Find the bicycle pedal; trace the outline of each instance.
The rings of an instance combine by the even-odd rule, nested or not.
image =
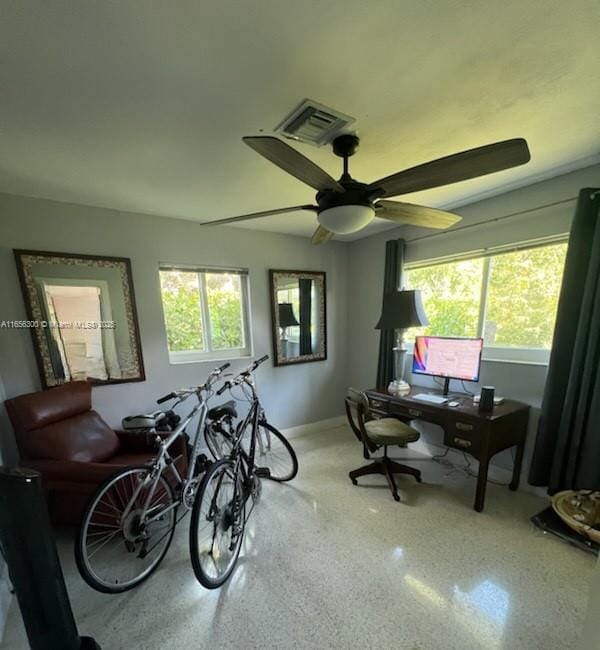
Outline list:
[[[256,468],[254,473],[256,477],[263,478],[271,478],[271,473],[269,468]]]
[[[209,469],[213,462],[207,458],[204,454],[200,454],[196,459],[193,476],[196,477],[205,472]]]

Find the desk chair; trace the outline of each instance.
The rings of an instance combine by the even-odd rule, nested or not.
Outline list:
[[[386,448],[390,445],[398,445],[404,447],[411,442],[416,442],[420,436],[419,432],[415,429],[395,418],[382,418],[376,419],[371,417],[368,397],[362,392],[350,388],[345,399],[346,413],[352,430],[363,446],[363,454],[365,458],[374,461],[370,464],[349,472],[349,477],[354,485],[357,485],[357,478],[364,475],[379,474],[385,476],[394,499],[400,501],[393,474],[409,474],[415,477],[417,482],[421,482],[421,471],[389,459]],[[383,457],[372,458],[370,454],[376,451],[383,446]]]

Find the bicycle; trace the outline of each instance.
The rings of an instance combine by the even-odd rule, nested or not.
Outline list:
[[[228,579],[236,565],[244,535],[245,525],[260,494],[260,478],[266,478],[281,482],[291,480],[297,475],[298,465],[296,454],[287,439],[274,427],[268,423],[256,391],[252,374],[260,364],[269,358],[266,354],[233,379],[226,381],[217,394],[240,386],[250,404],[249,412],[236,428],[234,433],[230,422],[228,428],[207,426],[205,432],[207,443],[212,435],[210,450],[216,460],[204,475],[193,507],[189,533],[190,555],[195,576],[204,587],[212,589],[219,587]],[[235,415],[230,402],[229,408],[222,412],[222,417]],[[246,506],[251,497],[253,502],[247,513]],[[273,456],[274,443],[279,453]],[[257,465],[257,451],[262,466]],[[216,441],[217,433],[223,438]]]
[[[159,565],[169,548],[178,522],[192,509],[200,480],[197,460],[200,455],[201,432],[205,426],[208,410],[207,402],[213,394],[212,385],[231,364],[226,363],[211,372],[205,383],[200,386],[174,391],[156,401],[160,404],[174,399],[173,409],[195,395],[198,402],[173,430],[161,438],[156,431],[158,452],[151,465],[131,466],[117,472],[101,484],[88,502],[76,540],[75,555],[78,568],[84,580],[93,588],[104,593],[119,593],[132,588],[147,579]],[[184,477],[180,475],[169,449],[178,437],[186,434],[185,429],[197,415],[198,421],[188,460],[188,468]],[[182,516],[177,516],[180,505],[186,508]]]

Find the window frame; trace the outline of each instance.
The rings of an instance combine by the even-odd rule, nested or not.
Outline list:
[[[478,318],[476,330],[476,337],[484,339],[485,325],[491,268],[491,258],[499,255],[522,251],[532,250],[543,247],[562,244],[568,244],[569,236],[567,232],[537,240],[530,240],[503,246],[493,247],[447,257],[413,262],[404,264],[404,271],[409,272],[415,269],[422,269],[461,261],[483,259],[483,264]],[[485,346],[485,338],[482,354],[482,361],[517,363],[536,365],[548,365],[551,349],[530,347]],[[412,354],[415,341],[407,341],[408,352]]]
[[[251,310],[249,280],[249,271],[245,268],[234,268],[228,267],[185,265],[181,264],[159,263],[159,287],[165,335],[165,340],[170,364],[175,365],[251,358],[253,354],[253,341],[250,316]],[[168,343],[168,334],[165,310],[162,294],[162,287],[160,281],[160,275],[161,271],[175,271],[192,272],[198,275],[199,298],[202,321],[202,332],[206,350],[192,350],[170,351]],[[219,273],[240,276],[241,300],[241,316],[242,334],[245,345],[242,347],[225,349],[213,348],[209,306],[207,301],[206,280],[206,274],[217,274]]]

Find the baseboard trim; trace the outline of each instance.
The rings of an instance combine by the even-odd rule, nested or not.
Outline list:
[[[431,458],[435,455],[445,454],[447,449],[448,451],[446,458],[453,466],[459,468],[465,464],[463,455],[460,451],[431,443],[426,443],[421,439],[415,443],[411,443],[409,448]],[[509,483],[512,478],[512,471],[490,463],[488,471],[488,478],[503,483]],[[549,499],[545,489],[530,485],[524,481],[522,476],[519,490]],[[477,464],[477,460],[470,457],[468,458],[475,464]]]
[[[323,431],[337,428],[345,424],[346,420],[345,416],[337,416],[335,417],[292,427],[283,429],[282,431],[286,437],[292,438],[317,432],[318,431]]]

